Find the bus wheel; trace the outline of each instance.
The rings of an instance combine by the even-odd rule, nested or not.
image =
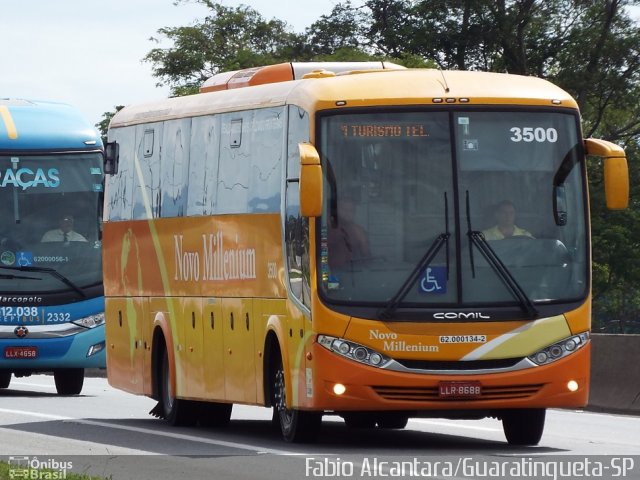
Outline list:
[[[54,379],[57,392],[60,395],[79,395],[83,387],[84,377],[84,369],[80,368],[70,368],[68,369],[60,369],[54,371]]]
[[[360,412],[354,412],[352,413],[344,414],[343,417],[345,424],[348,428],[352,428],[365,429],[375,428],[376,424],[377,417],[374,413]]]
[[[379,428],[384,429],[404,429],[408,422],[408,415],[400,413],[389,412],[380,414],[377,420],[377,424]]]
[[[168,353],[165,347],[163,354],[161,365],[160,401],[164,418],[173,426],[192,426],[196,424],[200,411],[200,406],[198,402],[193,402],[177,399],[171,385],[171,377]]]
[[[278,419],[283,438],[288,442],[311,442],[315,440],[320,430],[322,419],[321,413],[310,412],[287,408],[285,377],[281,359],[273,374],[274,410],[274,417]]]
[[[1,389],[8,388],[10,384],[12,375],[10,371],[0,371],[0,387]]]
[[[233,404],[206,402],[202,402],[200,409],[200,416],[199,420],[201,425],[207,427],[225,427],[230,421]]]
[[[502,419],[503,429],[507,440],[510,445],[518,445],[522,446],[529,445],[537,445],[541,438],[544,429],[546,409],[515,409],[502,412]]]

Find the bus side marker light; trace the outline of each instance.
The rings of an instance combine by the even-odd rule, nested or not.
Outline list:
[[[105,347],[105,342],[100,342],[98,343],[93,345],[89,347],[88,351],[86,356],[89,357],[94,355],[98,353],[104,349]],[[113,349],[113,345],[112,343],[112,347]]]
[[[335,384],[333,388],[333,392],[337,395],[343,395],[346,391],[346,387],[342,384],[338,383],[336,384]]]

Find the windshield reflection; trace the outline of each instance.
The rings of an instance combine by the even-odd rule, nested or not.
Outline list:
[[[321,153],[325,174],[325,209],[320,220],[319,251],[321,293],[327,301],[345,304],[381,306],[380,314],[387,315],[402,307],[447,306],[517,305],[529,319],[536,315],[534,304],[577,300],[586,294],[588,274],[584,177],[580,157],[578,123],[572,114],[547,112],[474,112],[432,112],[374,113],[325,116],[321,122]],[[450,209],[442,199],[454,199]],[[558,177],[563,179],[558,190]]]

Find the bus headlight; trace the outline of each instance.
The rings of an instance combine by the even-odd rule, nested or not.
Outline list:
[[[88,328],[93,328],[101,325],[105,323],[104,313],[97,314],[86,317],[72,321],[74,324]]]
[[[573,353],[586,345],[589,339],[589,332],[585,332],[562,340],[543,349],[529,356],[528,359],[538,365],[543,365],[551,363]]]
[[[348,341],[343,339],[325,335],[318,335],[317,342],[325,348],[333,352],[350,359],[364,364],[380,368],[390,361],[388,357],[370,348],[351,341]]]

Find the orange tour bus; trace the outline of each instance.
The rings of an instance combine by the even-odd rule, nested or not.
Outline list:
[[[589,217],[585,156],[602,156],[607,207],[625,208],[629,199],[625,151],[610,142],[582,137],[578,107],[571,95],[543,79],[504,74],[405,68],[384,62],[306,64],[288,63],[219,74],[204,83],[199,94],[123,108],[110,122],[105,162],[106,183],[103,250],[108,376],[111,386],[159,400],[152,413],[174,424],[225,425],[229,420],[233,403],[273,407],[273,420],[287,441],[312,441],[319,431],[323,413],[342,416],[348,428],[404,428],[411,417],[494,418],[501,420],[509,444],[537,445],[543,432],[547,407],[583,407],[588,400],[591,314]]]

